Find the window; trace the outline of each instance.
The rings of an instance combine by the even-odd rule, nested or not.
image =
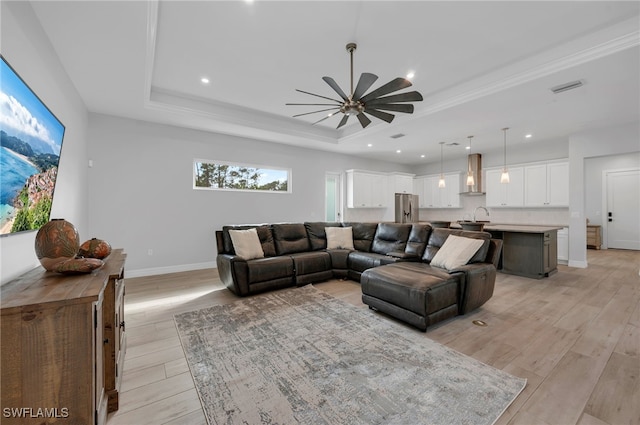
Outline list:
[[[285,193],[291,193],[291,170],[278,168],[244,164],[234,164],[221,161],[196,159],[194,162],[194,189],[219,190],[234,190],[257,191]]]

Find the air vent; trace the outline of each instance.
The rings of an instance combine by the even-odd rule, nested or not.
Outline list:
[[[582,80],[579,80],[567,83],[550,88],[551,91],[555,94],[581,87],[584,84]]]
[[[397,134],[390,136],[392,139],[397,139],[405,136],[405,134],[399,133]]]

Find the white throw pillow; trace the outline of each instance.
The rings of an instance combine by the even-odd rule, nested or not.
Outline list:
[[[325,227],[325,231],[327,239],[327,249],[349,249],[354,250],[353,237],[352,227]]]
[[[246,260],[258,258],[263,258],[264,254],[257,232],[255,228],[244,230],[229,230],[229,234],[236,254]]]
[[[449,271],[466,264],[480,248],[483,244],[485,240],[471,238],[461,237],[453,235],[449,235],[432,260],[430,264],[433,266],[443,268]]]

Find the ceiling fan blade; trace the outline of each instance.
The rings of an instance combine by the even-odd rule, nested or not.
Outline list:
[[[327,109],[319,110],[311,112],[298,114],[297,115],[293,115],[293,117],[297,117],[322,112],[333,110],[339,110],[339,108],[329,108]]]
[[[379,105],[374,105],[373,108],[380,110],[385,110],[399,112],[407,113],[411,114],[414,110],[414,106],[411,104],[381,104]]]
[[[317,121],[311,124],[313,125],[317,124],[327,119],[332,117],[335,114],[328,114],[328,115]]]
[[[357,117],[359,121],[362,126],[362,128],[366,128],[371,122],[372,121],[361,112],[357,115]]]
[[[362,73],[358,82],[355,90],[353,96],[353,100],[358,100],[371,86],[378,78],[376,75],[369,73]]]
[[[297,91],[306,94],[318,97],[336,102],[340,104],[342,103],[341,101],[327,97],[320,95],[297,89],[295,90]]]
[[[348,100],[347,96],[343,91],[337,84],[333,78],[324,76],[326,77],[322,77],[323,80],[344,100]]]
[[[422,95],[416,91],[404,93],[383,97],[380,97],[369,101],[367,104],[372,105],[377,104],[392,103],[403,102],[422,101],[423,99]]]
[[[338,129],[346,124],[349,117],[350,116],[345,114],[336,128],[337,129]]]
[[[412,84],[409,80],[399,77],[382,86],[363,97],[360,101],[366,103],[366,102],[392,92],[406,88],[411,86]]]
[[[366,108],[364,112],[387,122],[388,123],[392,122],[394,118],[394,115],[374,109],[370,109]]]
[[[325,103],[287,103],[284,105],[289,106],[331,106],[338,107],[338,105]]]

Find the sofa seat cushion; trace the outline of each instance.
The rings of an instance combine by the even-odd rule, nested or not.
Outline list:
[[[412,263],[400,262],[379,267],[365,271],[361,277],[361,284],[363,294],[379,299],[398,307],[408,310],[421,316],[426,316],[448,307],[455,306],[456,312],[459,298],[461,274],[449,274],[441,270],[434,269],[423,263]]]
[[[314,251],[312,252],[298,253],[289,255],[293,261],[295,273],[297,276],[320,272],[331,271],[332,267],[331,262],[331,257],[328,252],[322,251]]]
[[[268,257],[246,261],[248,283],[251,284],[285,278],[289,278],[293,281],[294,271],[294,266],[293,259],[288,256],[280,256],[276,257]]]
[[[348,258],[350,253],[354,251],[345,249],[333,249],[325,251],[330,255],[332,267],[335,270],[348,270]]]
[[[351,271],[362,272],[366,270],[371,268],[380,266],[383,261],[393,261],[393,258],[382,254],[373,253],[367,252],[353,251],[349,253],[348,260],[348,267]]]

